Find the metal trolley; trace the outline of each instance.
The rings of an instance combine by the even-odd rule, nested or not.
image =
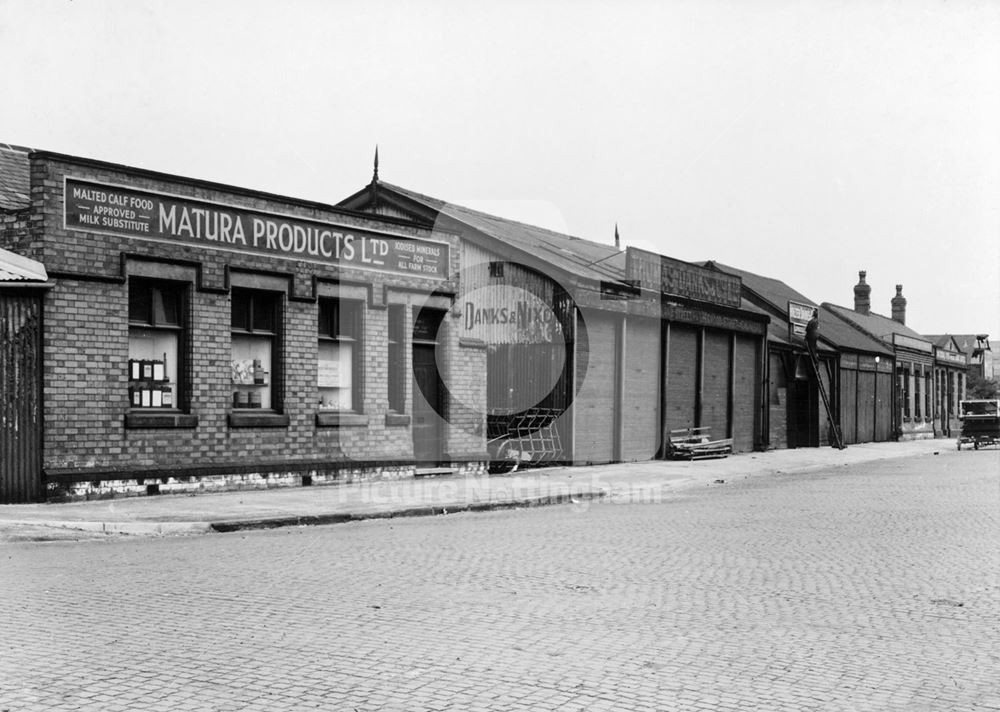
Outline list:
[[[562,411],[546,408],[532,408],[513,414],[501,411],[490,411],[487,415],[488,451],[490,455],[489,472],[499,474],[513,472],[522,467],[545,465],[560,461],[563,455],[563,449],[556,421]]]
[[[957,446],[960,451],[963,444],[972,444],[973,448],[978,450],[981,446],[995,445],[1000,444],[1000,400],[965,400],[960,402],[959,415],[962,424],[960,435],[957,442]]]

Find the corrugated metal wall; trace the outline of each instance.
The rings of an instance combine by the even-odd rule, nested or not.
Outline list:
[[[572,398],[574,350],[572,344],[575,314],[572,302],[552,279],[523,265],[504,259],[465,241],[462,253],[462,317],[457,325],[460,337],[478,338],[487,344],[487,408],[492,413],[515,414],[545,408],[558,413],[564,412]],[[556,421],[562,450],[546,458],[560,461],[568,455],[571,439],[569,415],[565,415]]]
[[[41,344],[41,298],[36,294],[20,290],[6,292],[0,288],[0,503],[19,503],[36,501],[42,494],[41,470],[42,461]]]

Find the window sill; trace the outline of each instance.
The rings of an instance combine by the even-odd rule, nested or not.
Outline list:
[[[385,426],[408,426],[411,421],[411,416],[408,414],[394,413],[387,413],[385,416]]]
[[[317,427],[354,427],[367,426],[369,422],[369,416],[362,414],[331,411],[329,412],[318,412],[315,416],[315,422]]]
[[[132,411],[125,414],[125,429],[155,428],[170,429],[195,428],[198,424],[198,416],[177,412],[160,412]]]
[[[288,427],[290,420],[289,415],[270,412],[263,413],[259,412],[239,411],[235,411],[229,413],[229,426],[234,428],[271,427]]]

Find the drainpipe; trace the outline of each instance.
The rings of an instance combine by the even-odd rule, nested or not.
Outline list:
[[[736,375],[736,361],[735,357],[736,345],[736,332],[731,332],[729,339],[729,372],[727,422],[727,438],[734,438],[735,387]]]
[[[666,396],[669,376],[670,332],[671,328],[670,321],[662,322],[661,333],[661,343],[660,366],[661,375],[660,380],[660,446],[659,457],[666,458],[669,440],[667,417],[667,409],[668,405]]]
[[[767,344],[766,334],[760,338],[760,350],[759,365],[761,376],[760,407],[760,430],[757,444],[760,451],[768,451],[770,443],[769,401],[770,393],[770,361]]]
[[[624,410],[626,400],[625,396],[627,315],[623,314],[617,330],[616,378],[615,399],[615,430],[613,454],[614,461],[621,462],[624,456],[624,445],[625,423]]]
[[[695,417],[695,427],[699,427],[703,425],[702,421],[703,401],[704,379],[704,364],[705,360],[704,356],[706,336],[705,328],[704,327],[699,330],[697,349],[697,363]]]

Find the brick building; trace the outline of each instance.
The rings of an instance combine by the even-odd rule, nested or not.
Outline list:
[[[965,398],[970,360],[969,355],[956,338],[949,335],[941,335],[933,336],[924,336],[934,344],[934,392],[936,416],[936,429],[938,434],[947,437],[958,436],[961,429],[959,402]]]
[[[979,378],[992,379],[1000,377],[1000,365],[998,365],[997,355],[1000,351],[1000,341],[990,340],[988,334],[945,334],[941,335],[925,335],[937,345],[948,346],[966,354],[969,374],[975,373]]]
[[[355,213],[331,206],[70,156],[0,146],[1,246],[45,264],[52,287],[45,292],[42,336],[44,384],[42,473],[48,497],[307,484],[363,476],[407,476],[424,466],[481,472],[486,458],[483,421],[473,411],[452,413],[445,424],[437,385],[443,378],[466,403],[484,401],[485,354],[462,344],[448,312],[453,308],[461,246],[455,235],[396,219]],[[411,370],[426,380],[426,385],[410,379]]]
[[[819,326],[817,347],[819,372],[844,444],[891,440],[893,436],[893,382],[894,357],[892,349],[879,340],[849,326],[826,309],[782,281],[712,261],[706,266],[741,277],[743,301],[769,315],[767,367],[764,376],[767,388],[766,429],[768,447],[777,448],[832,445],[829,418],[821,401],[818,382],[811,366],[801,326],[813,309],[818,311]]]
[[[659,255],[597,243],[454,206],[378,181],[335,206],[67,155],[0,145],[0,247],[45,265],[48,289],[39,290],[40,454],[31,476],[38,487],[21,498],[63,498],[317,484],[360,478],[485,471],[497,423],[505,427],[525,415],[536,419],[526,433],[536,461],[590,463],[649,459],[662,455],[669,430],[704,425],[742,451],[764,447],[761,389],[768,315],[741,305],[739,278]]]
[[[896,285],[896,294],[891,301],[891,318],[872,312],[870,306],[870,287],[866,282],[866,272],[860,270],[858,283],[854,288],[854,309],[823,303],[828,312],[870,336],[883,342],[893,350],[895,365],[895,434],[902,439],[932,438],[937,434],[935,389],[934,382],[935,348],[933,343],[906,325],[906,302],[901,285]]]

